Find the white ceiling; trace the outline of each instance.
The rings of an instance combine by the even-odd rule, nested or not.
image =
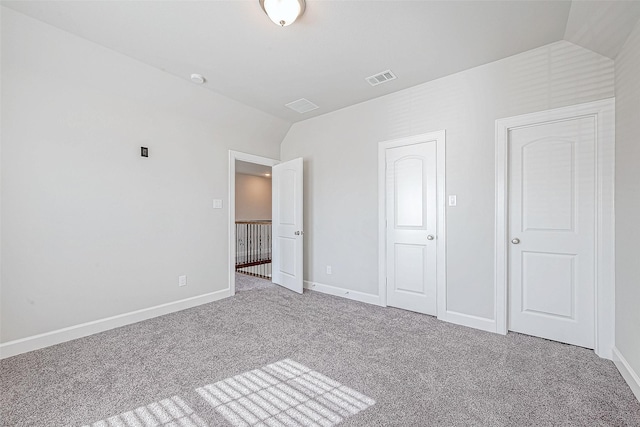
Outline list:
[[[256,176],[267,177],[267,173],[270,177],[271,171],[271,167],[263,165],[252,163],[236,160],[235,169],[236,173],[239,174],[253,175]]]
[[[281,28],[273,24],[263,12],[257,0],[167,1],[49,1],[2,1],[3,5],[117,51],[187,80],[192,73],[202,73],[208,80],[202,87],[219,93],[291,122],[296,122],[554,42],[565,39],[613,59],[640,16],[640,1],[533,1],[523,0],[501,1],[426,1],[308,0],[305,14],[293,25]],[[303,97],[320,106],[317,110],[302,114],[286,109],[285,104]],[[398,79],[375,87],[370,87],[364,78],[390,68]]]

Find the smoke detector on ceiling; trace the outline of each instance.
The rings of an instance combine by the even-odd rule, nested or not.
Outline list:
[[[390,69],[382,72],[372,76],[366,78],[365,80],[372,86],[376,86],[383,83],[393,80],[397,78]]]
[[[320,107],[305,98],[301,98],[301,99],[285,104],[285,106],[301,114],[318,108]]]
[[[192,82],[197,84],[201,84],[205,83],[206,80],[203,75],[199,74],[191,74],[190,78]]]

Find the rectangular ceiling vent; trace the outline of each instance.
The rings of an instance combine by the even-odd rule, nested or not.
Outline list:
[[[285,104],[285,106],[299,113],[305,113],[320,107],[305,98],[301,98],[301,99]]]
[[[380,73],[366,78],[366,81],[372,86],[376,86],[383,83],[393,80],[397,78],[393,73],[391,70],[387,70]]]

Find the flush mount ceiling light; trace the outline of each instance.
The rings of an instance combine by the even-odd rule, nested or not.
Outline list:
[[[305,12],[305,0],[259,0],[260,5],[272,21],[276,24],[283,27],[291,24],[300,16]]]

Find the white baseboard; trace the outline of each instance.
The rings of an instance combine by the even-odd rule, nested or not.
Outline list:
[[[89,322],[53,331],[16,340],[0,344],[0,359],[2,359],[76,339],[145,320],[190,308],[225,298],[229,296],[230,292],[228,288],[223,290],[210,293],[139,310]]]
[[[640,401],[640,376],[636,373],[616,347],[613,347],[613,359],[614,363],[629,386],[637,399]]]
[[[304,288],[315,291],[327,294],[341,297],[357,301],[371,304],[381,306],[380,299],[378,295],[371,294],[355,291],[337,287],[314,282],[304,281]]]
[[[328,294],[362,302],[380,306],[384,306],[381,302],[381,298],[377,295],[360,292],[314,282],[304,281],[304,288]],[[439,320],[482,330],[495,333],[496,331],[496,324],[495,320],[451,311],[447,311],[445,314],[436,316]]]
[[[443,313],[438,313],[437,318],[443,321],[473,328],[494,333],[496,333],[496,322],[495,320],[462,313],[451,311],[446,311]]]

